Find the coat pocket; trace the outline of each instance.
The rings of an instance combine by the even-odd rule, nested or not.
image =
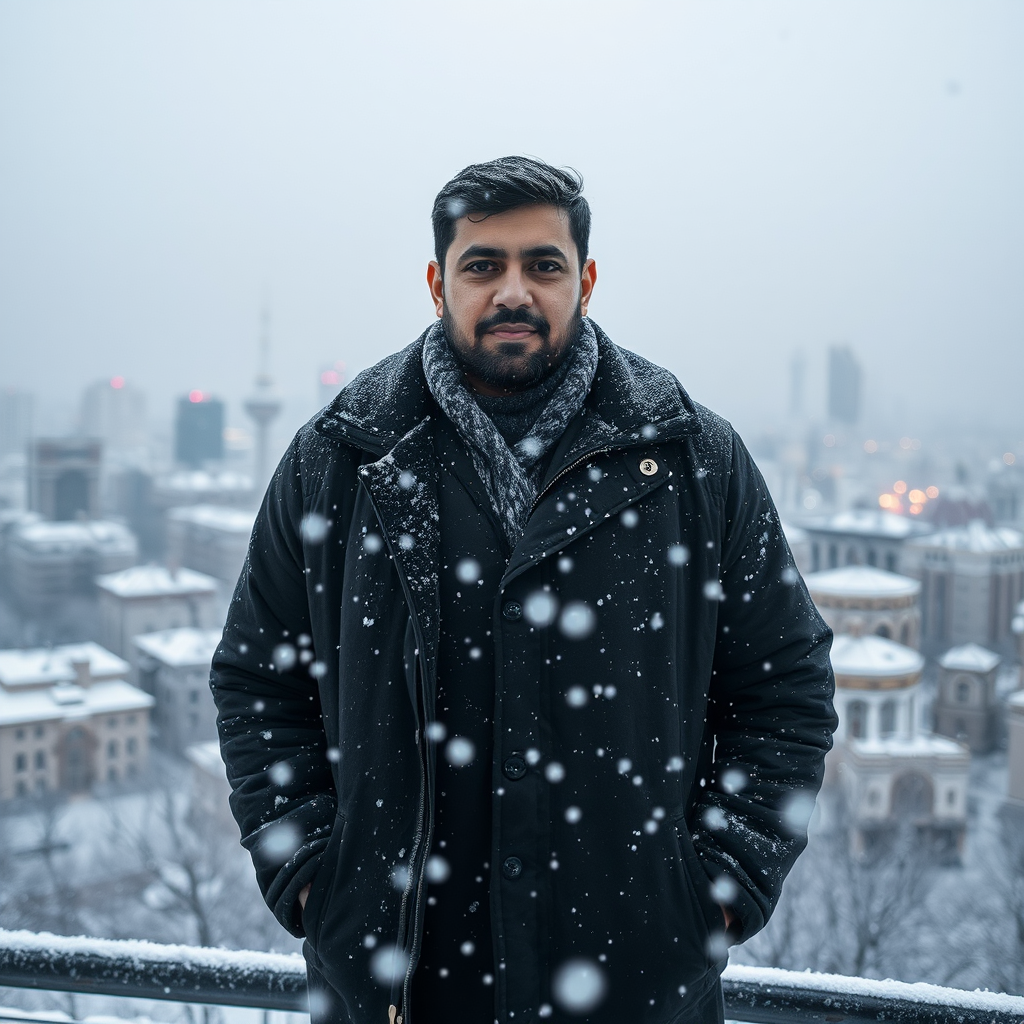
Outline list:
[[[711,881],[696,852],[685,818],[680,816],[674,823],[680,853],[692,896],[700,910],[709,936],[718,933],[725,933],[725,921],[723,911],[711,896]]]
[[[316,948],[323,919],[326,901],[336,874],[339,858],[339,849],[346,826],[346,818],[339,812],[336,816],[328,843],[319,857],[319,865],[313,879],[311,888],[301,914],[302,925],[307,939],[312,946]]]

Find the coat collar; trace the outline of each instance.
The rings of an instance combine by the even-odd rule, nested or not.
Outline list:
[[[643,440],[667,440],[700,431],[700,424],[693,403],[672,373],[613,343],[595,323],[600,361],[586,406],[589,420],[600,430],[602,445],[631,445]],[[414,342],[358,375],[315,420],[315,429],[321,434],[343,440],[381,457],[427,417],[439,411],[428,389],[421,365],[425,332]]]

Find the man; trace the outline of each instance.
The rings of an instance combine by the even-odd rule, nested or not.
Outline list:
[[[586,315],[597,272],[587,253],[590,215],[578,178],[534,160],[512,157],[466,168],[440,191],[433,212],[436,255],[426,275],[439,320],[415,342],[361,375],[295,437],[267,493],[212,670],[234,812],[268,903],[285,928],[304,937],[314,1019],[335,1022],[486,1024],[585,1019],[610,1024],[722,1020],[720,975],[728,944],[762,928],[805,838],[799,813],[816,791],[834,727],[829,634],[799,578],[764,483],[729,425],[690,400],[672,374],[613,344]]]

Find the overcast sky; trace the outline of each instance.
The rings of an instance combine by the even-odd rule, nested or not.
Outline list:
[[[991,423],[1013,440],[1024,435],[1024,4],[1013,2],[668,2],[574,0],[504,3],[116,2],[8,0],[0,5],[0,384],[25,387],[70,410],[89,381],[118,374],[144,389],[157,416],[191,387],[212,391],[235,403],[252,386],[262,297],[272,308],[273,372],[282,392],[313,407],[317,371],[337,358],[356,371],[413,339],[433,319],[423,274],[432,249],[428,210],[442,182],[467,163],[519,151],[580,169],[594,213],[592,249],[600,275],[590,314],[620,343],[672,368],[694,396],[752,431],[772,421],[787,402],[789,360],[798,347],[809,355],[809,383],[820,389],[827,345],[847,341],[865,362],[870,412],[888,415],[897,430],[920,433],[938,418]]]

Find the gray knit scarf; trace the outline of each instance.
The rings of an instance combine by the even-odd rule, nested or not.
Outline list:
[[[449,344],[440,320],[426,333],[422,361],[428,387],[438,404],[454,425],[467,447],[511,546],[515,546],[523,532],[537,494],[540,462],[564,432],[570,420],[579,412],[590,389],[597,369],[598,351],[596,334],[588,319],[584,317],[579,338],[567,354],[564,379],[543,408],[535,423],[511,449],[489,416],[480,408],[464,381],[464,372]]]

